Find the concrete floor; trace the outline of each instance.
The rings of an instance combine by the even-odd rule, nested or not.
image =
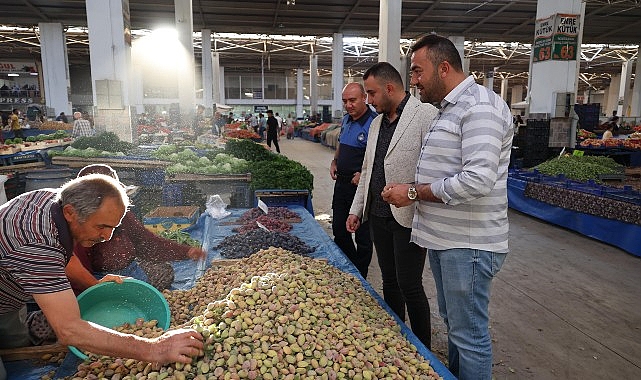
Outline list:
[[[502,269],[494,281],[490,309],[494,356],[494,378],[499,379],[641,379],[641,259],[619,249],[515,211],[510,210],[510,253]],[[314,175],[313,207],[318,220],[331,237],[331,228],[325,219],[331,216],[331,199],[334,185],[327,171],[334,151],[319,144],[300,139],[290,140],[282,139],[281,150],[284,155],[305,165]],[[424,286],[428,295],[432,314],[433,350],[444,363],[447,359],[447,339],[445,327],[438,313],[434,283],[428,262],[424,272]],[[374,259],[367,279],[377,291],[381,290],[380,270]]]

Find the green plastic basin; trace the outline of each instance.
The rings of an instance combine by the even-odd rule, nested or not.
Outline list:
[[[157,320],[157,326],[166,330],[170,324],[170,310],[167,301],[159,291],[148,283],[135,279],[125,279],[123,283],[107,282],[98,284],[87,289],[77,297],[80,310],[81,318],[108,328],[113,328],[128,323],[134,323],[137,318],[142,318],[146,321]],[[69,346],[70,351],[83,360],[88,357],[75,347]]]

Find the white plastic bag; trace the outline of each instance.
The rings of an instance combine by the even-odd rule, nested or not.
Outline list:
[[[206,203],[206,209],[209,215],[215,219],[220,219],[226,217],[232,213],[226,210],[227,205],[218,194],[214,195],[210,195]]]

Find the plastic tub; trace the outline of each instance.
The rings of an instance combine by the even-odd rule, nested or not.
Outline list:
[[[164,296],[156,289],[148,283],[135,279],[125,279],[122,284],[111,282],[100,283],[85,290],[77,298],[80,309],[81,318],[108,328],[116,327],[126,323],[135,323],[137,318],[142,318],[146,321],[157,320],[157,326],[166,330],[170,324],[170,308]],[[87,358],[85,354],[73,346],[69,346],[70,351],[83,360]]]

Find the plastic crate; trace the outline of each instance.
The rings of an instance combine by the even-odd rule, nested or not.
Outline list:
[[[258,206],[258,199],[260,198],[263,202],[269,206],[276,207],[301,206],[304,207],[313,217],[314,214],[310,192],[308,190],[286,189],[259,189],[254,191],[254,207]]]
[[[145,227],[154,232],[181,230],[194,224],[197,220],[199,216],[199,208],[195,206],[179,206],[169,207],[163,206],[153,210],[144,216],[143,221]]]

